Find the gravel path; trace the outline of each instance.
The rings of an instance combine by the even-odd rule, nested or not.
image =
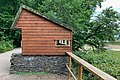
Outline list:
[[[1,53],[0,56],[0,80],[67,80],[67,76],[61,75],[52,74],[48,74],[34,75],[21,75],[13,74],[9,74],[10,62],[10,55],[11,57],[12,53],[19,52],[22,50],[19,48],[17,48],[11,51],[9,51],[5,53]]]

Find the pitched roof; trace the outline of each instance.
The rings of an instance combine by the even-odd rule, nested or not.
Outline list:
[[[46,15],[35,10],[25,5],[21,5],[16,15],[14,22],[12,24],[11,28],[15,28],[15,25],[20,16],[21,13],[23,9],[25,9],[35,14],[37,14],[37,15],[42,17],[48,20],[61,26],[67,29],[72,31],[71,26],[67,24],[63,23],[62,22],[55,19],[56,18],[49,17]]]

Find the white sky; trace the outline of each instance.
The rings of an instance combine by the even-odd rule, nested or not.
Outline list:
[[[100,12],[104,9],[105,9],[111,6],[113,7],[113,9],[120,13],[120,0],[105,0],[105,1],[100,4],[102,4],[102,8],[97,7],[96,11],[95,12],[99,13]]]

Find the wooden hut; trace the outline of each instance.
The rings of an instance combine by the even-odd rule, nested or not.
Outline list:
[[[41,13],[38,12],[24,5],[22,5],[17,13],[17,14],[13,23],[11,27],[14,28],[21,29],[22,33],[22,41],[21,45],[22,49],[22,55],[65,55],[65,52],[71,52],[72,50],[72,29],[71,31],[70,27],[66,26],[66,24],[64,24],[52,18],[50,18]]]

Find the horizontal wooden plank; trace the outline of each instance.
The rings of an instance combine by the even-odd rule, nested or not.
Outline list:
[[[40,44],[23,44],[22,47],[28,49],[66,49],[64,50],[72,48],[69,46],[55,46],[55,44],[49,45],[51,44],[43,45],[45,44],[38,45]]]
[[[41,55],[66,55],[65,52],[23,52],[22,54],[26,53],[27,54],[33,55],[35,54],[38,55],[36,54]]]
[[[26,50],[34,50],[32,51],[36,50],[34,51],[39,50],[47,50],[45,51],[49,50],[47,51],[52,50],[55,51],[53,50],[58,51],[70,51],[70,48],[64,47],[66,48],[63,48],[59,47],[61,48],[53,47],[24,47],[23,45],[23,49]]]
[[[46,50],[45,47],[40,47],[40,48],[37,48],[37,47],[33,47],[31,48],[29,47],[28,49],[27,47],[23,47],[23,49],[24,51],[49,51],[49,52],[58,51],[58,52],[65,52],[65,51],[68,51],[69,52],[69,51],[72,51],[69,48],[64,49],[64,48],[58,48],[56,47],[56,48],[52,47],[51,50],[50,47],[46,47]],[[41,48],[41,49],[40,49]]]
[[[32,23],[39,23],[50,24],[54,24],[52,22],[48,21],[40,21],[42,20],[38,21],[40,20],[36,21],[32,20],[34,21],[30,20],[32,21],[25,20],[27,21],[19,21],[16,23],[21,24],[27,23],[25,24],[29,23],[27,24]]]
[[[65,45],[61,46],[63,45],[59,46],[56,46],[55,43],[23,43],[22,41],[22,47],[24,47],[28,48],[28,49],[33,47],[36,48],[45,48],[46,50],[46,48],[50,49],[52,48],[59,49],[63,49],[61,48],[66,49],[70,49],[72,47],[70,46],[63,46]]]
[[[41,36],[43,35],[38,36],[39,34],[37,36],[37,34],[33,36],[31,35],[32,36],[28,35],[27,36],[23,34],[22,33],[22,38],[64,38],[66,41],[66,38],[71,38],[71,36],[62,35],[60,36],[55,35],[55,36],[48,35],[44,36],[45,35]]]
[[[42,20],[48,20],[44,18],[41,16],[37,16],[39,15],[29,12],[22,12],[21,16],[19,17],[22,18],[34,18],[38,19],[38,18]]]
[[[70,40],[72,38],[68,36],[26,36],[22,35],[22,40],[60,40],[58,39],[66,40]]]
[[[23,10],[20,17],[21,19],[21,16],[26,16],[24,17],[29,16],[32,17],[30,16],[34,17],[39,18],[41,17],[37,15],[28,11]],[[44,18],[43,17],[43,19],[44,19]]]
[[[47,23],[49,24],[43,22],[37,23],[31,23],[33,22],[27,23],[21,23],[17,22],[16,26],[20,26],[31,27],[38,27],[42,26],[46,27],[44,26],[49,27],[53,27],[51,26],[55,27],[53,26],[57,27],[61,27],[55,24],[51,24]]]
[[[21,14],[21,16],[31,16],[40,17],[38,15],[25,10],[23,10]]]
[[[50,29],[52,30],[46,29],[43,30],[39,29],[40,30],[36,29],[22,29],[22,32],[25,33],[72,33],[70,31],[61,29]]]
[[[20,20],[17,22],[21,24],[34,23],[40,23],[38,24],[42,23],[46,24],[44,23],[53,24],[51,22],[44,20],[46,21],[36,20],[24,20],[26,21],[22,20]]]
[[[22,15],[35,15],[36,17],[37,14],[29,12],[31,11],[22,10],[21,16]]]
[[[71,51],[69,50],[24,50],[26,49],[22,50],[24,54],[25,53],[65,53],[67,51]]]
[[[22,53],[22,55],[67,55],[64,53],[60,53],[62,52],[58,53],[28,53],[24,52],[26,53]]]
[[[30,21],[28,20],[37,21],[47,21],[45,19],[38,17],[23,17],[21,15],[18,21],[27,21],[25,20]]]
[[[32,41],[33,40],[29,41],[31,40],[26,40],[21,42],[24,44],[55,44],[54,40],[50,40],[52,41],[48,40],[48,41],[46,40],[47,41],[42,40],[38,40],[40,41],[36,40]]]
[[[39,16],[32,16],[22,15],[19,17],[25,17],[26,18],[28,17],[33,18],[42,18]]]
[[[21,15],[24,16],[37,16],[40,17],[38,15],[30,12],[22,12]]]
[[[24,26],[16,25],[16,27],[21,27],[22,29],[26,29],[31,30],[29,29],[33,30],[31,29],[38,30],[42,30],[40,29],[45,30],[47,29],[48,31],[48,29],[53,30],[60,30],[60,29],[65,31],[67,29],[62,28],[64,27],[51,26],[46,26],[42,25],[38,26],[30,26],[26,25],[28,26],[22,25]]]
[[[24,29],[23,27],[22,32],[23,30],[27,31],[25,30],[34,31],[48,31],[49,30],[50,32],[53,31],[66,31],[71,32],[69,31],[64,29],[41,29],[37,28],[39,29],[31,28],[33,29],[29,28],[28,29],[26,28]]]
[[[25,45],[30,45],[28,46],[33,45],[33,46],[36,45],[42,45],[47,46],[45,45],[49,45],[53,46],[51,45],[55,46],[55,41],[53,40],[49,41],[51,40],[46,41],[48,40],[44,41],[46,40],[38,40],[40,41],[36,40],[26,40],[24,41],[23,39],[22,44]]]
[[[27,40],[29,41],[34,40],[34,41],[37,40],[35,41],[46,40],[56,40],[53,38],[22,38],[22,41]],[[60,38],[59,37],[59,39],[60,39]]]
[[[53,52],[47,51],[23,51],[23,53],[29,53],[27,54],[34,53],[64,53],[66,52],[62,52],[58,51],[60,52],[56,51],[51,51]]]
[[[33,27],[38,29],[39,28],[43,29],[44,28],[48,29],[46,28],[58,29],[66,29],[63,27],[49,22],[39,21],[18,21],[16,25],[17,26],[19,26],[23,28],[32,28],[30,27],[34,28]],[[31,24],[31,25],[30,26],[30,24]]]
[[[48,37],[44,38],[46,37],[42,38],[32,38],[22,37],[22,40],[37,40],[35,41],[44,40],[65,40],[63,39],[71,40],[71,38],[58,37],[56,38],[57,37],[52,38]]]
[[[22,13],[26,13],[31,12],[29,11],[25,9],[24,10],[23,8]]]
[[[31,34],[36,35],[70,35],[70,32],[60,32],[62,33],[57,32],[53,31],[55,32],[50,31],[49,33],[49,30],[45,32],[41,30],[42,31],[34,31],[36,30],[32,31],[24,31],[23,29],[22,33],[25,35],[33,35]]]
[[[23,46],[30,47],[54,47],[55,45],[55,43],[34,43],[30,44],[26,43],[22,43]]]
[[[22,29],[37,29],[40,30],[41,28],[42,30],[50,29],[51,30],[51,29],[53,30],[53,29],[56,29],[57,30],[57,29],[63,29],[61,27],[44,27],[44,26],[38,26],[38,27],[26,27],[26,26],[21,26]],[[64,30],[64,29],[63,30]]]
[[[64,37],[68,36],[67,37],[71,35],[69,34],[65,33],[67,34],[63,33],[40,33],[42,34],[38,33],[23,33],[22,35],[23,37],[30,36],[30,37],[35,36],[66,36]]]
[[[21,23],[19,23],[19,20],[16,25],[17,26],[32,27],[37,27],[41,26],[46,27],[61,27],[62,29],[66,29],[65,28],[56,24],[52,23],[50,23],[43,21],[34,21],[35,23],[31,23],[33,22],[32,20],[30,23],[26,22],[24,24],[24,21],[21,21]],[[38,23],[36,22],[38,22],[40,23]],[[22,22],[23,22],[23,23],[22,24]]]
[[[21,42],[30,43],[54,43],[54,40],[38,40],[40,41],[36,40],[24,40]]]

